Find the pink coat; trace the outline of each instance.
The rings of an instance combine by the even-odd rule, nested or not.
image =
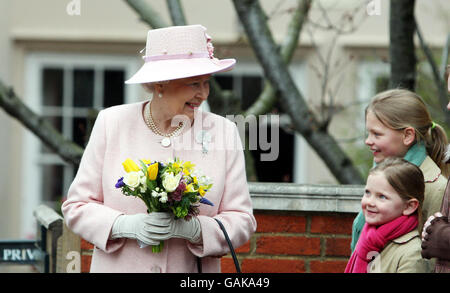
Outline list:
[[[200,111],[196,112],[194,126],[183,131],[182,135],[171,139],[171,144],[168,148],[161,145],[161,137],[154,134],[146,125],[142,117],[144,102],[113,107],[100,111],[83,155],[78,172],[69,190],[67,200],[63,203],[62,210],[68,227],[74,232],[95,245],[91,266],[91,272],[197,272],[196,256],[202,257],[203,272],[220,272],[220,256],[227,254],[229,250],[222,232],[213,217],[220,219],[223,223],[235,248],[247,242],[256,229],[256,222],[254,216],[246,178],[244,156],[236,125],[223,117],[210,113]],[[194,245],[185,240],[173,238],[164,242],[163,252],[156,254],[151,252],[150,247],[140,249],[136,240],[126,239],[109,240],[110,231],[115,220],[121,214],[146,213],[146,205],[139,199],[123,195],[120,190],[115,188],[115,183],[124,173],[122,163],[127,157],[134,160],[145,159],[163,161],[173,157],[192,162],[213,180],[213,188],[207,192],[206,196],[215,206],[201,205],[199,219],[202,231],[202,245]],[[202,152],[202,145],[198,143],[196,137],[201,129],[205,130],[212,136],[206,154]]]

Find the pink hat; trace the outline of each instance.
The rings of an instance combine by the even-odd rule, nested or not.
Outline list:
[[[176,26],[158,29],[149,30],[147,35],[146,52],[144,57],[145,63],[129,80],[125,81],[126,84],[131,84],[146,83],[164,81],[195,76],[209,74],[231,70],[236,63],[236,59],[226,59],[220,60],[213,57],[213,48],[210,37],[206,33],[206,28],[200,25],[190,25],[188,26]]]

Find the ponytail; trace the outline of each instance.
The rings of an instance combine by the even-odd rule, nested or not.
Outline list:
[[[436,123],[432,126],[431,126],[427,134],[424,139],[426,148],[429,155],[438,166],[441,170],[443,175],[448,178],[450,174],[450,167],[446,164],[445,159],[446,148],[448,143],[448,139],[444,130],[439,124]]]

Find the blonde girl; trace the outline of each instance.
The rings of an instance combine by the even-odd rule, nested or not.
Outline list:
[[[428,271],[428,266],[421,256],[421,243],[419,231],[420,227],[421,207],[423,201],[425,187],[423,174],[419,167],[403,159],[390,157],[386,159],[371,170],[368,177],[364,195],[361,202],[365,223],[361,236],[344,272],[351,273],[363,273],[370,272],[393,273],[401,272],[422,273]]]

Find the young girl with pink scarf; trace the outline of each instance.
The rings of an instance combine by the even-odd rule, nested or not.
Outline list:
[[[421,241],[419,233],[421,218],[421,206],[423,201],[425,188],[423,174],[419,167],[403,159],[391,157],[386,159],[371,170],[368,177],[363,198],[361,202],[365,223],[355,249],[345,269],[345,273],[365,273],[370,272],[393,273],[399,272],[422,273],[427,271],[427,265],[421,256]]]

